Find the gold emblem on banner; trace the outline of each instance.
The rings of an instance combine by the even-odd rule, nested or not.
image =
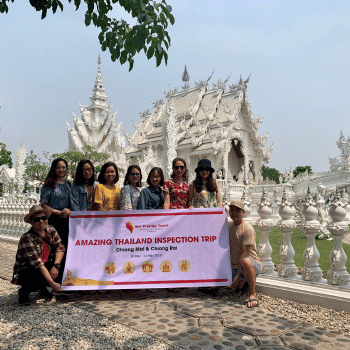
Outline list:
[[[172,269],[172,264],[169,260],[165,260],[161,262],[160,267],[161,271],[166,273],[171,271]]]
[[[123,264],[122,269],[125,274],[130,274],[134,272],[135,270],[135,264],[133,262],[129,261]]]
[[[149,273],[153,272],[154,266],[152,262],[148,260],[147,260],[142,263],[142,272],[145,273]]]
[[[111,275],[115,273],[116,271],[116,264],[112,262],[109,262],[104,265],[104,271],[107,275]]]
[[[179,262],[178,267],[181,272],[188,272],[190,269],[191,265],[189,261],[184,259]]]

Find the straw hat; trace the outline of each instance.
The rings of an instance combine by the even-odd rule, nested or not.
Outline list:
[[[38,213],[45,213],[47,216],[48,218],[51,214],[51,210],[49,209],[45,209],[43,208],[39,205],[35,205],[31,207],[28,214],[24,217],[24,221],[27,223],[29,223],[31,219],[32,216]]]

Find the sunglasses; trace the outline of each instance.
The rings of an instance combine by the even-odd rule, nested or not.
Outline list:
[[[46,221],[48,219],[46,215],[44,216],[37,217],[32,219],[33,221],[33,222],[37,223],[41,221],[42,219],[42,221]]]
[[[174,166],[174,169],[177,170],[184,170],[185,168],[185,166]]]
[[[130,173],[131,176],[139,177],[140,175],[140,173]]]
[[[212,169],[205,167],[201,167],[203,168],[199,168],[199,170],[200,172],[205,171],[210,172],[211,170]]]

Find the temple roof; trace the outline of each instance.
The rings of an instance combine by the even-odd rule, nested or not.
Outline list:
[[[176,112],[176,119],[178,126],[177,133],[183,135],[178,141],[178,147],[189,147],[193,150],[211,149],[213,139],[219,140],[225,137],[229,138],[238,133],[245,133],[249,138],[257,155],[266,157],[265,144],[268,135],[259,136],[257,132],[263,117],[254,117],[246,94],[248,78],[245,82],[240,78],[238,84],[230,86],[226,92],[226,81],[221,82],[220,78],[217,84],[210,90],[208,81],[201,81],[192,88],[186,88],[181,91],[165,92],[165,102],[161,101],[154,103],[152,113],[143,113],[139,124],[134,124],[136,129],[133,135],[129,139],[129,147],[125,150],[129,155],[139,152],[150,144],[163,142],[165,129],[165,124],[168,116],[170,104]]]

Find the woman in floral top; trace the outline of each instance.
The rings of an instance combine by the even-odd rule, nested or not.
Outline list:
[[[165,196],[164,209],[187,209],[188,196],[189,186],[187,181],[188,177],[188,173],[185,160],[182,158],[175,158],[173,161],[173,173],[171,176],[172,179],[169,179],[164,185],[163,191]]]
[[[189,192],[188,201],[190,208],[201,208],[222,207],[222,203],[219,188],[216,182],[213,177],[213,172],[215,171],[211,166],[211,162],[207,159],[203,159],[199,161],[198,166],[195,170],[197,174],[196,178],[189,186]]]
[[[124,186],[121,191],[120,196],[121,203],[120,208],[122,210],[129,210],[136,209],[138,199],[140,195],[140,191],[142,176],[140,167],[137,165],[132,165],[128,167],[124,182]]]

